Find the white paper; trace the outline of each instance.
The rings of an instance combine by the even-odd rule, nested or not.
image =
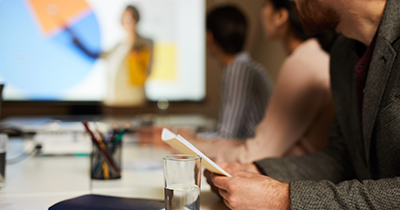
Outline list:
[[[174,148],[181,152],[186,154],[197,155],[201,157],[202,157],[202,165],[210,171],[218,174],[223,175],[230,177],[232,176],[216,164],[193,145],[181,136],[175,134],[169,130],[165,128],[164,127],[162,134],[162,140],[170,145]]]

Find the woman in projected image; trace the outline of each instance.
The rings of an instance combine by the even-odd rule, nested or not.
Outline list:
[[[291,0],[264,0],[264,5],[261,13],[265,35],[268,40],[277,40],[282,44],[288,56],[281,67],[274,90],[262,121],[256,128],[256,136],[245,141],[221,140],[216,140],[212,142],[201,142],[197,145],[205,154],[219,162],[233,162],[250,163],[257,160],[269,157],[281,157],[308,154],[322,149],[326,146],[330,129],[334,116],[334,108],[330,88],[329,61],[330,57],[327,52],[336,33],[327,33],[317,39],[311,37],[304,32],[301,23],[294,10]]]
[[[78,38],[74,35],[74,43],[87,55],[93,58],[105,58],[108,63],[108,73],[107,77],[108,83],[107,94],[105,98],[104,103],[109,106],[138,106],[143,105],[146,101],[144,86],[151,71],[153,52],[153,42],[149,39],[141,37],[137,32],[137,25],[140,20],[140,14],[136,7],[129,5],[124,11],[121,18],[121,23],[126,32],[126,38],[116,46],[109,52],[94,53],[89,51],[86,47],[82,45]]]

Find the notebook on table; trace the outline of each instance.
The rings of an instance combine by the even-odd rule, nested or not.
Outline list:
[[[91,195],[86,195],[71,199],[60,202],[50,207],[49,210],[157,210],[164,209],[165,206],[164,201],[160,200],[143,199],[133,198],[128,198],[105,196],[101,195],[89,194]]]

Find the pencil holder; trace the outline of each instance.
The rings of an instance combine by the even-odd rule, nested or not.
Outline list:
[[[117,179],[121,178],[121,167],[122,145],[121,141],[118,142],[112,141],[110,142],[106,142],[101,145],[97,144],[93,144],[91,158],[91,171],[90,171],[92,179],[97,179],[104,180]]]

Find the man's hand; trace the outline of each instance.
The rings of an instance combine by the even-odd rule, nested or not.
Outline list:
[[[279,182],[271,178],[256,173],[241,171],[236,171],[233,175],[233,177],[228,177],[211,174],[210,176],[212,184],[217,188],[225,203],[231,210],[274,209],[290,209],[290,203],[289,184]]]
[[[257,168],[254,164],[242,164],[235,162],[231,162],[229,163],[218,163],[219,166],[224,169],[227,173],[232,174],[233,174],[237,171],[244,171],[256,173],[260,173]],[[211,180],[213,173],[207,170],[205,170],[204,173],[204,175],[207,179],[207,183],[211,186],[211,190],[217,194],[219,194],[219,189],[216,187],[214,185]]]

